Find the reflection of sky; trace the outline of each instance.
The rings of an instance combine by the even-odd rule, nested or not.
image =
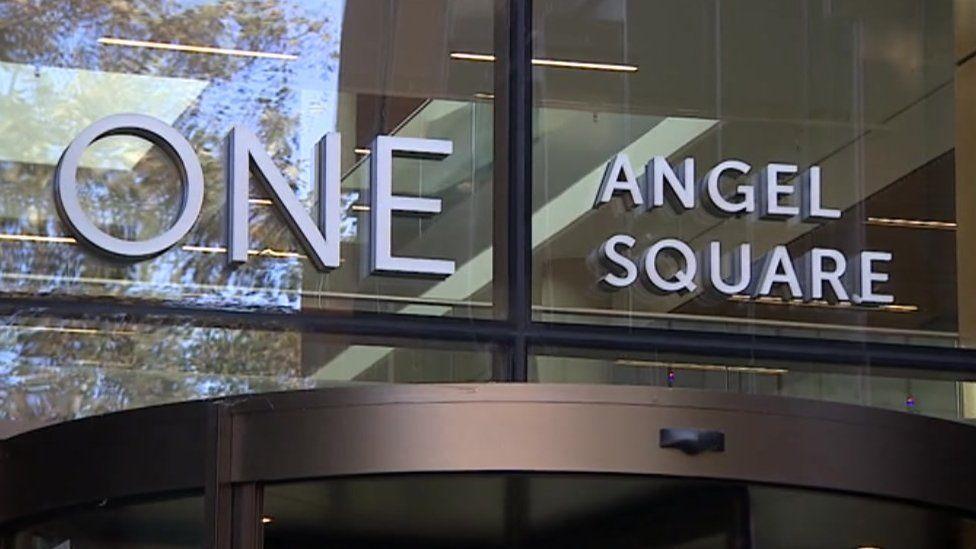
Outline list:
[[[287,62],[258,60],[248,64],[226,81],[213,81],[194,112],[194,118],[210,117],[211,131],[225,134],[233,124],[238,124],[259,130],[259,135],[267,141],[267,135],[260,132],[270,101],[277,113],[287,120],[298,121],[297,127],[289,128],[285,135],[275,135],[276,139],[285,139],[294,153],[288,157],[275,156],[287,178],[291,173],[285,166],[299,167],[300,177],[289,177],[291,183],[298,187],[301,196],[307,200],[312,192],[311,162],[314,145],[322,135],[336,129],[338,101],[338,87],[342,18],[345,0],[325,0],[317,2],[292,0],[277,2],[285,20],[302,19],[325,22],[326,28],[316,35],[289,37],[287,50],[275,53],[290,53],[299,56],[297,60]],[[238,44],[218,44],[222,47],[242,47]],[[319,39],[325,35],[329,41],[324,43]],[[286,93],[285,100],[277,99]]]
[[[245,125],[257,131],[280,169],[310,208],[314,195],[311,170],[314,145],[324,133],[336,130],[340,49],[344,0],[284,0],[245,4],[213,0],[173,0],[162,5],[156,0],[135,0],[117,4],[94,0],[47,6],[10,33],[0,52],[0,61],[20,71],[5,80],[0,72],[0,116],[11,124],[10,139],[47,143],[41,158],[0,157],[0,201],[19,207],[4,217],[0,233],[64,234],[56,224],[50,189],[52,151],[59,152],[85,123],[122,110],[151,114],[169,121],[191,141],[205,169],[207,193],[205,213],[185,244],[212,246],[223,245],[221,141],[233,125]],[[305,386],[297,369],[298,339],[288,334],[201,328],[180,330],[175,319],[173,325],[127,336],[75,332],[56,339],[47,334],[0,333],[0,401],[0,417],[66,418],[167,401]],[[246,268],[228,269],[225,255],[195,253],[177,248],[152,260],[135,264],[110,264],[67,244],[5,245],[0,256],[3,292],[149,299],[220,308],[298,309],[303,263],[294,259],[252,259]],[[96,42],[102,36],[293,54],[299,59],[288,61],[101,45]],[[254,248],[276,242],[287,229],[271,217],[267,207],[253,210]],[[101,96],[103,113],[82,96],[56,93],[60,83],[80,82],[78,74]],[[28,114],[12,103],[34,101],[34,120],[12,124],[12,114]],[[51,86],[42,89],[39,81],[22,82],[13,94],[13,77],[36,78],[35,73],[49,76]],[[107,182],[131,165],[99,165]],[[120,197],[104,184],[96,193],[107,207]],[[147,93],[122,93],[121,81],[145,83]],[[12,12],[0,2],[0,13],[13,19],[27,15],[26,9]],[[209,18],[214,31],[208,34],[193,26]],[[119,147],[107,147],[114,158],[127,158]],[[32,220],[25,211],[43,212]],[[141,170],[154,166],[140,161]],[[146,218],[156,215],[149,206]]]
[[[163,32],[149,23],[112,21],[97,12],[91,20],[70,26],[53,41],[53,48],[27,53],[26,65],[46,69],[68,66],[87,71],[131,72],[133,76],[169,76],[173,73],[209,81],[209,86],[196,105],[189,107],[177,127],[182,130],[203,129],[213,137],[222,138],[233,124],[241,124],[257,130],[266,139],[267,111],[272,108],[283,118],[298,123],[283,135],[275,134],[274,140],[284,139],[297,154],[287,157],[277,156],[281,168],[286,162],[307,169],[310,165],[312,147],[321,135],[336,128],[340,46],[345,0],[277,0],[262,7],[273,14],[276,21],[261,21],[261,28],[254,28],[254,18],[247,19],[251,27],[245,28],[235,18],[236,10],[228,10],[219,21],[223,28],[211,36],[195,36],[188,40],[166,40],[155,35]],[[97,40],[104,36],[291,54],[298,56],[297,60],[287,61],[100,45]],[[194,16],[194,10],[223,4],[217,0],[176,0],[167,3],[168,19]],[[116,104],[116,112],[140,107],[147,115],[159,109],[158,101],[170,101],[148,93],[141,105]],[[324,25],[318,32],[301,32],[292,22],[313,22]],[[280,40],[263,31],[283,22],[289,26]],[[118,93],[117,83],[101,82],[108,95]],[[135,7],[152,21],[157,8]],[[159,82],[157,91],[176,91],[172,86]],[[303,193],[309,192],[308,177],[301,178]],[[72,116],[72,112],[60,112],[60,118]],[[66,147],[68,138],[58,145]],[[71,104],[62,97],[60,103]],[[218,74],[228,68],[230,73]],[[291,177],[293,184],[301,182]]]
[[[336,130],[337,121],[340,48],[344,0],[310,2],[293,0],[277,2],[285,21],[302,20],[324,22],[325,27],[320,32],[288,37],[284,48],[273,51],[298,55],[298,60],[285,62],[259,60],[247,64],[225,81],[213,81],[190,118],[182,122],[187,125],[206,128],[222,137],[232,125],[242,125],[255,129],[273,155],[277,166],[296,190],[305,205],[311,210],[316,194],[312,162],[315,144],[326,133]],[[300,293],[302,264],[299,260],[279,260],[262,263],[260,273],[249,276],[235,271],[225,287],[217,291],[206,292],[199,299],[200,304],[212,306],[300,308]],[[279,231],[284,229],[278,221],[266,217],[252,222],[272,226]],[[190,271],[182,273],[183,278],[193,279],[193,259],[182,266]],[[280,126],[268,122],[268,111],[273,111]],[[211,244],[221,245],[221,234],[212,236]],[[258,288],[283,289],[287,292],[266,292]],[[234,44],[216,44],[223,47],[241,47]]]
[[[54,67],[36,67],[26,64],[0,62],[0,137],[0,159],[32,164],[55,165],[65,147],[80,131],[98,119],[122,112],[136,112],[150,115],[170,124],[193,103],[208,83],[203,80]],[[110,143],[100,142],[86,151],[81,163],[82,167],[123,170],[132,169],[150,148],[149,142],[133,139],[117,139]]]

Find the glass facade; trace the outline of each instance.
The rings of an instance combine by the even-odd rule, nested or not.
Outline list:
[[[955,258],[967,248],[956,210],[970,207],[956,192],[971,181],[957,178],[956,157],[972,153],[957,147],[955,20],[952,0],[857,1],[843,2],[749,0],[729,5],[713,1],[564,3],[555,0],[534,2],[536,98],[534,156],[534,317],[559,322],[603,322],[626,326],[674,326],[739,333],[900,342],[953,346],[960,340],[959,309],[966,306],[957,289],[969,285]],[[645,270],[641,254],[663,239],[678,239],[698,255],[698,277],[690,291],[650,291],[638,282],[606,291],[595,284],[609,269],[592,259],[603,243],[617,233],[633,237],[633,245],[617,248]],[[596,208],[591,207],[609,158],[625,153],[643,190],[643,206],[629,210],[624,192]],[[847,266],[842,283],[814,296],[803,280],[812,250],[836,250]],[[890,253],[873,291],[892,297],[882,304],[854,298],[858,254],[866,250]],[[743,243],[752,246],[741,264],[752,265],[752,285],[720,292],[710,287],[707,251],[714,242],[721,251],[720,273],[728,283],[741,271],[729,263]],[[684,203],[665,183],[655,192],[654,171],[645,182],[645,162],[660,156],[683,178],[685,158],[695,162]],[[771,289],[759,289],[766,256],[780,247],[787,253],[797,281],[796,287],[775,278]],[[790,166],[779,175],[781,215],[763,212],[765,166],[773,163]],[[751,170],[729,169],[717,182],[718,199],[753,206],[733,212],[717,207],[705,180],[711,169],[729,160],[744,162]],[[803,219],[800,204],[811,196],[804,182],[814,168],[820,170],[820,204],[835,213]],[[695,269],[674,253],[657,255],[650,263],[670,282]],[[614,63],[604,68],[568,70],[544,64],[550,59]]]
[[[291,312],[362,311],[477,317],[491,316],[491,257],[482,252],[491,246],[492,111],[492,77],[489,65],[455,63],[448,54],[455,49],[492,51],[491,6],[465,1],[437,11],[438,21],[429,21],[430,6],[407,2],[174,2],[162,7],[156,2],[113,3],[89,0],[40,9],[19,1],[3,5],[6,33],[2,54],[3,99],[0,107],[8,141],[3,154],[3,290],[6,296],[52,294],[62,298],[129,299],[197,307]],[[101,260],[82,249],[58,218],[50,185],[61,152],[82,129],[104,116],[129,112],[150,115],[174,126],[191,144],[202,166],[205,185],[204,207],[196,226],[179,246],[151,260],[130,264]],[[341,267],[325,276],[312,267],[297,239],[277,217],[271,202],[254,184],[249,202],[250,245],[246,265],[227,265],[223,221],[226,200],[223,140],[236,125],[255,133],[277,169],[305,207],[311,209],[318,199],[312,176],[314,144],[327,132],[341,132]],[[96,226],[114,237],[135,240],[152,237],[173,223],[180,201],[176,169],[159,148],[138,137],[117,136],[99,140],[83,154],[78,175],[80,201]],[[394,165],[394,193],[440,198],[442,213],[435,217],[394,216],[392,246],[394,255],[449,256],[460,266],[456,275],[439,282],[362,275],[369,208],[369,144],[379,134],[452,140],[455,151],[442,162],[403,159]],[[435,36],[425,30],[429,24],[444,31]]]
[[[0,290],[11,309],[2,324],[3,417],[10,432],[58,420],[166,402],[239,393],[308,388],[336,382],[483,381],[491,378],[490,353],[474,340],[449,342],[442,351],[436,342],[334,334],[279,320],[299,316],[341,319],[369,313],[481,319],[492,317],[492,202],[493,78],[490,64],[457,62],[449,55],[456,51],[492,52],[492,5],[484,2],[292,1],[258,2],[112,2],[86,0],[50,6],[19,2],[0,3],[5,35],[0,46],[0,118],[6,137],[0,148]],[[203,209],[191,232],[175,247],[146,261],[120,261],[95,253],[75,236],[58,213],[51,185],[62,151],[83,129],[99,119],[119,113],[146,114],[169,124],[188,140],[202,167],[204,186]],[[313,212],[320,199],[314,176],[315,143],[328,132],[340,133],[340,268],[320,272],[253,175],[247,213],[249,240],[246,264],[230,265],[226,250],[227,180],[225,140],[235,126],[254,133],[303,208]],[[178,168],[158,145],[131,134],[100,138],[82,154],[77,175],[80,203],[97,228],[116,238],[144,241],[172,226],[183,204]],[[454,275],[441,279],[371,275],[367,265],[371,144],[377,135],[451,140],[454,152],[441,162],[399,157],[393,164],[393,193],[440,199],[438,216],[392,216],[392,254],[400,256],[449,257],[458,265]],[[208,314],[259,313],[269,315],[260,321],[207,318]],[[45,310],[70,304],[82,314],[65,316]],[[104,314],[87,314],[96,303]]]
[[[971,243],[975,241],[976,26],[968,0],[789,0],[509,1],[501,0],[142,1],[76,0],[55,4],[0,0],[0,397],[0,432],[5,435],[68,419],[176,401],[354,383],[497,381],[645,385],[845,402],[963,421],[976,419],[976,298]],[[184,136],[200,164],[204,185],[201,214],[185,237],[165,252],[135,261],[100,254],[66,221],[53,189],[64,150],[87,126],[120,112],[152,116]],[[77,175],[80,206],[100,232],[128,241],[151,239],[171,226],[187,204],[181,171],[161,145],[125,132],[98,140],[81,154]],[[321,269],[293,217],[265,180],[280,178],[309,219],[328,207],[316,149],[325,134],[339,134],[339,267]],[[379,222],[380,137],[449,141],[450,155],[398,155],[389,165],[390,193],[403,202],[391,212],[388,237],[392,256],[453,261],[449,275],[383,272],[370,262],[387,228]],[[229,262],[231,156],[227,137],[234,130],[253,133],[266,163],[249,157],[245,262]],[[531,51],[511,52],[513,30],[498,16],[513,5],[531,9]]]
[[[136,323],[123,320],[85,320],[19,316],[6,318],[0,334],[5,361],[4,382],[0,395],[8,432],[60,420],[138,407],[227,395],[318,388],[354,381],[368,383],[421,382],[474,382],[491,380],[492,356],[489,348],[476,343],[400,340],[297,331],[171,324],[162,318],[153,323]]]

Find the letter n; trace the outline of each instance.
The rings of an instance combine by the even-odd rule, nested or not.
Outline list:
[[[227,233],[228,262],[239,264],[246,262],[249,248],[249,180],[252,173],[300,243],[317,269],[327,271],[340,266],[340,196],[339,165],[340,134],[328,133],[316,144],[315,159],[315,183],[319,190],[319,222],[318,227],[275,165],[255,134],[246,128],[235,126],[226,138]]]

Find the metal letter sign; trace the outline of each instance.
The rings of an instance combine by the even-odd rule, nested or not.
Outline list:
[[[723,241],[706,242],[700,256],[684,241],[674,238],[660,238],[650,244],[639,261],[630,254],[638,241],[629,234],[612,234],[595,251],[605,272],[598,280],[599,287],[611,291],[627,288],[639,279],[653,293],[678,294],[698,291],[700,283],[708,291],[719,295],[767,298],[776,294],[785,300],[853,302],[862,305],[886,305],[895,302],[894,296],[877,291],[874,285],[889,282],[889,274],[875,270],[877,266],[892,262],[892,253],[882,251],[864,251],[851,258],[834,249],[814,248],[794,264],[786,245],[774,246],[760,258],[753,257],[753,245],[747,242],[739,244],[736,251],[722,255]],[[839,219],[842,214],[840,210],[824,206],[820,166],[812,166],[802,175],[798,165],[770,162],[753,183],[738,183],[728,195],[721,187],[723,178],[741,179],[752,171],[750,164],[737,160],[724,160],[708,171],[699,190],[705,211],[721,217],[754,215],[762,220],[785,220],[793,218],[809,223]],[[646,197],[642,196],[627,155],[620,153],[609,160],[594,203],[597,209],[620,195],[627,208],[646,202],[648,210],[663,206],[667,200],[677,214],[696,207],[695,160],[687,157],[681,164],[683,177],[663,157],[654,157],[646,164],[645,179]],[[657,259],[664,254],[671,256],[672,264],[662,273]],[[799,180],[799,191],[793,185]]]
[[[199,161],[188,141],[168,124],[152,117],[136,114],[118,114],[99,120],[81,132],[69,145],[60,159],[54,178],[55,203],[61,219],[79,241],[110,257],[129,260],[144,260],[160,254],[175,245],[189,233],[201,213],[204,190],[203,172]],[[327,133],[315,147],[315,183],[319,191],[318,224],[307,212],[255,134],[246,128],[233,127],[225,142],[227,204],[227,250],[229,263],[238,264],[247,262],[249,243],[249,181],[252,174],[281,214],[317,269],[327,271],[340,266],[340,137],[338,133]],[[182,185],[181,207],[176,222],[162,234],[146,240],[134,241],[115,238],[96,227],[79,203],[76,177],[80,159],[87,148],[100,139],[115,135],[129,135],[144,138],[164,151],[178,169]],[[372,274],[396,274],[445,277],[454,273],[455,263],[451,260],[392,256],[392,212],[435,214],[441,211],[440,199],[399,196],[392,193],[392,166],[394,157],[408,157],[438,160],[452,154],[453,145],[450,141],[430,139],[378,136],[373,146],[371,165],[371,247],[369,260]]]
[[[339,134],[329,133],[316,145],[316,181],[321,194],[319,228],[314,223],[254,133],[246,128],[234,127],[226,139],[226,161],[228,220],[227,235],[228,260],[232,263],[246,263],[249,245],[249,177],[251,172],[279,211],[316,267],[323,272],[340,266],[340,249]]]
[[[57,209],[63,221],[78,239],[98,251],[109,256],[123,259],[136,260],[146,259],[161,254],[184,238],[194,225],[201,211],[204,191],[203,174],[200,163],[191,146],[174,128],[155,118],[137,114],[120,114],[104,118],[87,127],[74,139],[61,156],[55,172],[54,183],[54,196]],[[132,241],[114,237],[101,230],[93,223],[80,204],[77,185],[77,172],[82,155],[91,144],[103,138],[118,135],[126,135],[142,137],[161,149],[178,168],[182,185],[181,209],[174,224],[162,234],[146,240]]]
[[[450,260],[392,256],[392,215],[394,211],[429,214],[441,213],[441,200],[435,199],[392,195],[392,161],[395,156],[417,157],[438,160],[452,154],[452,145],[450,141],[386,136],[378,136],[373,144],[371,154],[371,203],[370,270],[374,273],[447,277],[455,272],[455,263]]]

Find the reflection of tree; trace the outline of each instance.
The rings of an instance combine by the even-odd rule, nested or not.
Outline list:
[[[340,1],[262,0],[133,0],[72,0],[56,3],[39,0],[0,0],[0,60],[37,67],[52,67],[206,80],[207,86],[197,100],[174,124],[196,148],[204,169],[207,190],[203,215],[185,244],[208,247],[222,246],[223,198],[221,140],[233,124],[245,124],[258,132],[283,172],[310,202],[307,151],[298,131],[311,120],[301,112],[303,93],[329,99],[337,78]],[[0,335],[0,369],[6,416],[61,418],[170,400],[298,385],[298,335],[176,326],[141,330],[136,334],[84,337],[77,334],[11,331]],[[244,268],[228,269],[224,254],[175,249],[149,262],[125,265],[103,261],[68,243],[2,243],[0,287],[8,294],[54,294],[114,296],[220,307],[297,309],[302,265],[296,259],[254,258]],[[162,154],[146,154],[132,171],[87,170],[82,174],[99,183],[85,187],[99,204],[127,204],[129,215],[92,215],[97,219],[113,221],[112,232],[129,237],[155,234],[173,209],[172,196],[159,190],[173,173]],[[4,210],[1,231],[8,234],[65,235],[54,213],[50,185],[54,166],[0,162],[0,196]],[[289,61],[108,46],[97,43],[102,36],[297,54],[300,59]],[[253,208],[252,213],[252,248],[297,249],[283,224],[271,221],[269,208]],[[54,106],[55,117],[64,120],[87,119],[84,105],[65,101]],[[318,134],[333,129],[318,122]]]
[[[0,331],[0,375],[4,381],[0,393],[4,405],[0,410],[0,417],[8,419],[35,420],[65,419],[138,406],[221,395],[306,387],[308,383],[297,375],[298,347],[295,334],[273,334],[235,329],[200,328],[180,325],[160,327],[134,325],[127,323],[64,323],[48,319],[42,326],[28,321]],[[18,319],[6,318],[8,324]]]
[[[205,79],[210,82],[196,104],[175,123],[197,148],[204,166],[207,188],[204,214],[189,243],[213,247],[222,244],[223,187],[220,148],[225,132],[236,122],[257,129],[286,175],[310,197],[302,176],[307,172],[307,151],[299,151],[300,95],[306,89],[322,92],[334,81],[338,45],[330,26],[328,2],[311,7],[298,2],[117,2],[78,0],[37,12],[23,25],[7,29],[0,41],[5,60],[42,67],[53,66],[169,77]],[[228,292],[222,304],[230,306],[297,306],[296,294],[277,291],[299,288],[300,268],[294,260],[258,260],[254,267],[232,270],[224,268],[224,255],[176,250],[154,261],[121,268],[106,264],[93,269],[91,260],[83,254],[50,246],[31,247],[27,255],[36,258],[30,272],[57,275],[54,284],[59,288],[64,280],[82,277],[146,281],[149,285],[127,285],[108,291],[132,297],[156,296],[188,302],[220,300],[220,291],[188,292],[173,284],[200,284],[264,289],[241,300],[239,291]],[[147,155],[133,172],[143,185],[127,185],[128,173],[98,173],[99,180],[107,197],[145,206],[142,216],[128,220],[130,227],[118,230],[125,234],[152,234],[171,207],[165,208],[158,189],[171,170],[162,155]],[[246,50],[301,53],[297,62],[104,46],[96,41],[103,36],[128,37],[183,44],[212,44]],[[35,210],[53,217],[47,185],[50,169],[32,170],[33,177],[5,187],[12,201],[30,187]],[[266,223],[270,210],[258,207],[252,217],[254,226],[262,228],[254,236],[254,247],[293,248],[294,242],[280,223]],[[58,118],[84,120],[83,106],[64,101]],[[45,252],[56,248],[60,262],[45,262]],[[33,291],[40,289],[34,282],[10,290]],[[28,232],[21,219],[9,232]],[[33,5],[24,5],[11,16],[30,12]],[[29,257],[18,257],[20,267]],[[102,293],[101,287],[88,290]]]

